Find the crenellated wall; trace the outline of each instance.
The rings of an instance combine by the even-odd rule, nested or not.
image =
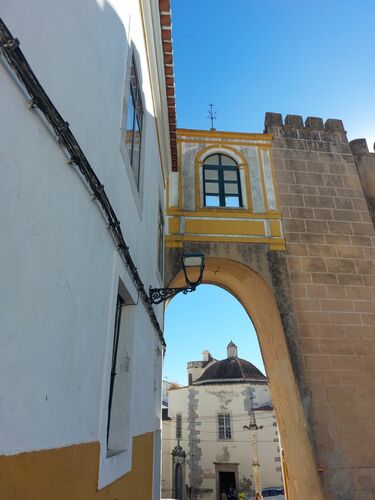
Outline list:
[[[293,307],[297,321],[297,336],[301,346],[305,391],[311,398],[311,406],[305,408],[317,461],[327,498],[346,500],[350,498],[363,499],[375,498],[375,454],[374,421],[371,417],[375,401],[375,270],[374,229],[369,210],[374,208],[374,154],[364,147],[363,141],[348,143],[344,126],[340,120],[309,117],[303,123],[302,116],[288,114],[283,121],[281,114],[266,113],[265,132],[273,134],[272,149],[283,229],[287,250],[286,262],[291,285]]]
[[[368,207],[373,222],[375,225],[375,153],[369,151],[367,144],[366,139],[357,139],[350,142],[350,147],[355,161],[362,186],[364,194],[365,195]]]
[[[375,403],[375,235],[371,215],[374,205],[374,153],[369,153],[362,140],[349,143],[341,120],[309,117],[304,121],[301,116],[266,113],[265,134],[237,134],[225,132],[179,131],[180,172],[170,175],[168,197],[169,234],[167,238],[166,269],[167,282],[171,282],[179,272],[178,258],[182,252],[203,252],[206,256],[205,282],[217,284],[232,292],[242,303],[256,325],[284,448],[291,500],[325,498],[329,500],[368,499],[375,496],[375,451],[374,424],[370,416]],[[226,151],[234,157],[242,156],[238,163],[243,173],[241,187],[246,193],[246,203],[238,210],[202,207],[200,166],[208,151]],[[272,181],[276,203],[274,213],[270,208],[268,195],[264,180],[265,171],[264,150],[269,155]],[[259,278],[265,280],[272,296],[261,302]],[[241,234],[239,220],[247,229],[247,234]],[[273,300],[278,314],[271,313]],[[277,336],[279,321],[283,332]],[[233,283],[238,265],[238,280]],[[262,310],[267,315],[257,319]]]

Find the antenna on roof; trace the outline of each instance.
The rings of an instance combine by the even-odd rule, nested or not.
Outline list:
[[[214,120],[216,120],[217,111],[213,111],[213,104],[209,104],[209,114],[207,118],[211,121],[211,131],[215,131],[217,129],[215,128],[214,127]]]

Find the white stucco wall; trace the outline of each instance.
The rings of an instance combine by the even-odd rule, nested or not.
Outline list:
[[[162,359],[159,340],[106,227],[106,223],[74,167],[68,166],[63,150],[35,111],[29,111],[23,92],[5,66],[0,64],[0,167],[2,180],[0,201],[2,242],[0,246],[1,315],[0,364],[2,368],[1,395],[0,448],[4,454],[60,447],[78,443],[101,441],[101,472],[99,486],[106,484],[131,468],[131,451],[122,458],[105,459],[105,449],[109,383],[116,298],[119,277],[123,282],[135,305],[131,306],[133,346],[130,436],[153,432],[160,427],[161,373]],[[127,1],[59,0],[29,2],[0,0],[1,16],[13,34],[20,39],[21,48],[48,95],[70,127],[105,189],[118,218],[130,252],[146,289],[151,285],[162,286],[157,267],[157,221],[159,204],[164,207],[164,187],[152,95],[154,82],[150,79],[140,7],[138,0]],[[145,111],[142,169],[140,196],[134,193],[134,181],[120,151],[123,102],[127,92],[126,71],[131,46],[135,47],[141,76]],[[162,305],[154,309],[161,324],[163,319]]]
[[[182,438],[179,442],[187,455],[186,472],[185,476],[187,485],[191,485],[190,467],[194,466],[202,480],[197,486],[207,493],[198,495],[200,499],[217,499],[215,464],[238,464],[238,474],[239,486],[252,477],[252,451],[250,441],[250,431],[242,427],[249,424],[249,396],[252,391],[257,425],[264,428],[257,432],[259,457],[261,465],[261,475],[262,487],[282,485],[281,468],[277,424],[272,410],[257,410],[257,408],[272,404],[267,384],[226,384],[216,385],[191,386],[169,391],[169,416],[172,420],[163,422],[163,485],[162,496],[168,497],[172,492],[171,476],[172,470],[171,453],[177,442],[175,438],[176,413],[182,412]],[[231,414],[232,440],[218,440],[217,413],[227,411]]]

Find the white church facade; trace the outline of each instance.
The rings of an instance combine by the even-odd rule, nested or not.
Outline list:
[[[203,354],[203,361],[188,362],[189,385],[169,390],[168,405],[168,414],[164,413],[163,419],[162,450],[162,498],[219,500],[221,493],[233,487],[237,493],[242,492],[246,495],[254,494],[255,490],[273,486],[282,486],[282,468],[279,436],[266,377],[251,363],[238,357],[237,348],[232,342],[227,347],[227,358],[219,361],[213,358],[206,350]]]

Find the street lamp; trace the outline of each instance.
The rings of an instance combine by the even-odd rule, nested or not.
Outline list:
[[[181,292],[184,294],[195,291],[196,287],[201,284],[202,280],[205,263],[205,258],[203,254],[184,254],[181,258],[182,266],[186,282],[188,286],[176,288],[154,288],[150,287],[149,292],[149,300],[151,304],[159,304]]]

